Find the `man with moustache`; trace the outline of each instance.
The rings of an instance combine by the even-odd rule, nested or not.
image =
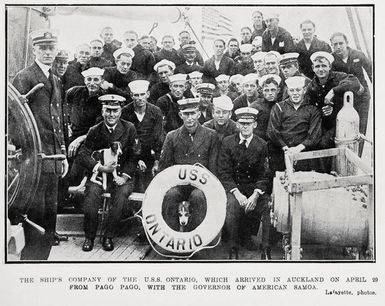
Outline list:
[[[131,81],[136,80],[138,77],[136,72],[130,69],[132,65],[132,60],[134,56],[134,50],[127,48],[120,48],[115,51],[114,54],[116,65],[115,67],[109,67],[104,70],[103,81],[101,84],[101,88],[107,92],[105,93],[115,93],[124,97],[128,103],[131,99],[128,85]]]
[[[159,159],[163,141],[162,116],[161,110],[156,106],[148,102],[149,92],[148,90],[149,82],[145,80],[136,80],[129,83],[129,86],[133,102],[125,106],[122,110],[121,118],[133,123],[136,129],[141,149],[138,164],[138,170],[139,172],[137,176],[139,189],[138,192],[144,192],[154,176],[158,171]]]
[[[98,98],[103,103],[102,114],[104,120],[90,129],[88,133],[85,141],[79,153],[79,158],[82,165],[87,169],[90,174],[103,172],[107,174],[107,189],[111,194],[111,205],[106,222],[106,228],[103,234],[102,241],[102,246],[105,251],[112,251],[114,247],[113,241],[122,213],[123,206],[126,202],[128,197],[132,192],[134,187],[134,183],[133,179],[137,163],[136,157],[134,153],[135,140],[137,136],[134,125],[130,122],[120,119],[121,113],[121,104],[126,99],[118,95],[104,95]],[[83,251],[88,252],[93,249],[98,225],[98,212],[99,208],[102,204],[102,194],[105,192],[100,184],[87,180],[86,187],[84,205],[84,222],[85,240],[82,247]],[[111,142],[120,142],[123,154],[119,157],[118,164],[110,162],[103,165],[91,157],[92,153],[98,150],[110,148]],[[117,178],[112,177],[113,170],[117,170]],[[116,169],[119,164],[120,168]]]

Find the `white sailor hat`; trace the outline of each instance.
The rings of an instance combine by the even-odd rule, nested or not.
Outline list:
[[[289,63],[296,62],[298,61],[299,53],[295,52],[291,52],[293,53],[286,53],[282,55],[281,54],[280,65],[284,65]]]
[[[223,74],[221,74],[214,79],[218,82],[225,81],[229,81],[230,76]]]
[[[252,44],[241,44],[239,48],[241,53],[251,53],[253,48]]]
[[[253,39],[252,44],[261,45],[262,43],[262,36],[257,36]]]
[[[323,51],[317,51],[310,56],[310,60],[314,63],[315,59],[319,57],[321,57],[326,58],[329,62],[331,65],[334,60],[334,59],[333,55],[327,52]]]
[[[264,16],[264,20],[273,19],[279,19],[279,15],[278,13],[270,12],[265,12]]]
[[[260,77],[258,81],[260,86],[262,87],[266,80],[272,78],[277,82],[278,85],[278,87],[281,82],[281,78],[278,75],[274,74],[267,74]]]
[[[169,77],[169,82],[172,83],[178,81],[184,81],[186,82],[187,75],[185,74],[175,74],[170,76]]]
[[[204,74],[198,71],[194,71],[188,74],[188,75],[190,79],[193,78],[202,78],[203,75]]]
[[[177,101],[178,106],[180,111],[182,112],[191,111],[195,110],[199,108],[200,98],[190,98],[186,99],[182,99]]]
[[[172,70],[175,70],[176,66],[173,62],[165,59],[164,59],[160,61],[154,65],[154,69],[157,73],[157,71],[159,67],[168,65]]]
[[[115,59],[116,61],[120,55],[124,54],[128,55],[133,58],[135,56],[135,52],[130,48],[127,48],[123,47],[125,48],[120,48],[116,50],[113,54],[113,55]]]
[[[260,51],[258,52],[257,52],[251,56],[251,58],[253,61],[257,61],[261,60],[263,61],[267,52]]]
[[[57,31],[52,29],[39,29],[41,30],[36,30],[30,33],[30,36],[32,40],[32,44],[35,45],[52,45],[57,44],[58,40],[58,38]]]
[[[270,55],[272,55],[276,57],[278,61],[279,62],[281,58],[281,54],[278,52],[273,50],[271,51],[270,51],[265,54],[265,58]]]
[[[148,91],[149,83],[147,80],[134,80],[128,84],[129,88],[132,93],[145,93]]]
[[[302,76],[294,76],[285,80],[285,82],[288,88],[303,88],[305,86],[306,78]]]
[[[243,79],[243,84],[250,83],[255,83],[255,85],[258,78],[258,74],[252,73],[245,75]]]
[[[240,74],[237,74],[230,77],[230,83],[237,83],[237,81],[238,79],[240,83],[242,83],[244,78],[244,76]]]
[[[94,38],[90,41],[89,45],[90,44],[94,42],[99,42],[103,45],[102,46],[104,45],[104,41],[100,38]]]
[[[91,76],[102,76],[104,73],[104,69],[103,69],[96,67],[92,67],[80,73],[85,77],[85,78]]]
[[[213,106],[219,108],[223,110],[230,111],[233,109],[233,103],[230,97],[229,97],[225,95],[221,95],[223,96],[213,98]]]
[[[214,90],[215,90],[215,85],[214,85],[210,83],[203,83],[196,85],[195,90],[201,94],[208,94],[212,95]]]
[[[111,94],[107,94],[109,95],[103,95],[98,98],[99,102],[100,100],[104,108],[107,108],[116,109],[121,107],[121,103],[127,100],[123,97],[119,95]]]
[[[241,107],[243,108],[238,108],[235,112],[236,118],[238,122],[246,122],[255,121],[259,113],[257,109],[249,107]]]

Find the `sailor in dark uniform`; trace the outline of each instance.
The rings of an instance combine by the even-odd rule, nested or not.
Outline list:
[[[35,118],[41,141],[43,153],[50,155],[66,153],[64,138],[64,131],[62,107],[62,87],[58,78],[50,68],[57,53],[57,34],[50,30],[44,29],[31,33],[33,52],[35,59],[33,64],[17,73],[13,81],[15,88],[23,95],[27,94],[31,89],[39,83],[43,83],[45,86],[29,97],[27,102]],[[66,158],[64,161],[50,160],[43,162],[41,173],[36,192],[27,212],[21,210],[21,213],[27,213],[29,219],[45,229],[45,234],[41,235],[37,230],[33,229],[28,225],[24,227],[26,244],[21,255],[21,260],[47,260],[52,246],[60,243],[61,237],[55,235],[58,194],[58,176],[64,177],[68,170],[68,163]]]
[[[235,65],[235,74],[238,74],[245,75],[253,72],[254,68],[254,64],[252,58],[251,60],[252,50],[252,45],[250,44],[244,44],[240,46],[240,54],[241,59],[240,62]]]
[[[257,74],[259,78],[266,74],[267,74],[265,67],[265,63],[264,61],[267,53],[262,51],[261,51],[254,53],[251,57],[251,58],[253,62],[254,68],[252,72]]]
[[[107,26],[102,29],[100,35],[104,42],[103,49],[102,57],[114,63],[115,61],[113,54],[116,50],[122,47],[122,43],[119,41],[113,38],[113,30],[111,27]]]
[[[156,106],[148,102],[149,92],[148,90],[149,82],[145,80],[137,80],[129,83],[129,85],[133,101],[122,109],[122,113],[121,118],[131,122],[135,125],[140,145],[140,155],[138,158],[137,186],[139,186],[138,192],[144,192],[155,174],[158,170],[159,159],[163,141],[162,114],[161,110]]]
[[[161,171],[171,166],[175,165],[192,164],[199,163],[215,174],[217,162],[217,139],[216,132],[200,125],[198,119],[200,115],[199,108],[199,99],[195,98],[178,100],[179,112],[179,116],[183,121],[183,125],[177,129],[168,133],[163,146],[159,164],[159,170]],[[194,219],[198,225],[203,221],[207,210],[206,200],[202,191],[189,185],[174,187],[167,191],[164,198],[162,206],[162,214],[166,221],[171,216],[176,214],[172,212],[177,211],[178,203],[185,201],[189,201],[194,215]]]
[[[172,62],[176,65],[177,65],[183,62],[183,61],[179,56],[176,49],[174,49],[175,44],[174,37],[170,35],[165,35],[162,39],[162,44],[163,48],[159,51],[155,52],[154,55],[156,63],[160,62],[160,61],[165,59]]]
[[[104,95],[99,98],[103,104],[103,115],[104,121],[92,127],[89,131],[86,139],[79,153],[79,157],[82,165],[89,171],[91,178],[92,174],[107,173],[107,191],[111,193],[111,205],[107,219],[105,232],[103,233],[102,246],[105,251],[112,251],[114,247],[113,241],[122,213],[123,206],[126,202],[128,197],[132,192],[134,187],[133,179],[137,163],[136,157],[134,153],[135,141],[137,135],[134,125],[130,122],[120,119],[121,111],[121,104],[125,98],[117,95]],[[82,247],[83,251],[91,251],[93,248],[98,226],[98,212],[99,208],[102,204],[102,194],[104,191],[102,185],[88,179],[86,186],[86,194],[84,204],[84,229],[86,238]],[[94,151],[110,148],[113,142],[119,142],[121,147],[122,153],[117,164],[111,161],[104,164],[91,157]],[[116,176],[111,174],[117,170]],[[117,165],[120,165],[120,169],[117,169]]]
[[[215,88],[215,85],[214,85],[210,83],[202,83],[198,85],[197,84],[196,89],[200,98],[200,106],[199,108],[201,115],[199,119],[199,123],[201,124],[212,119],[212,100]]]
[[[196,61],[195,62],[197,49],[196,50],[195,44],[190,43],[182,46],[183,53],[184,55],[185,61],[178,64],[177,65],[175,72],[176,73],[188,74],[194,71],[200,71],[202,70],[202,66],[200,66]]]
[[[111,67],[114,63],[107,59],[102,56],[103,52],[103,43],[102,39],[96,38],[90,41],[91,54],[91,57],[86,66],[86,69],[93,67],[103,68],[107,67]]]
[[[252,133],[256,125],[256,118],[258,111],[253,108],[247,107],[236,110],[237,124],[240,132],[227,137],[223,140],[218,159],[218,177],[223,185],[227,193],[227,208],[225,225],[225,229],[228,233],[230,242],[229,255],[229,259],[238,259],[238,251],[240,245],[244,245],[251,250],[257,250],[257,247],[252,240],[251,235],[258,232],[259,225],[262,219],[262,231],[263,259],[270,259],[269,233],[270,223],[269,206],[268,208],[269,196],[266,192],[270,181],[270,174],[268,162],[268,154],[266,142]]]
[[[170,92],[169,77],[170,76],[174,74],[175,68],[175,64],[171,61],[164,59],[154,65],[154,71],[157,73],[159,81],[151,85],[151,82],[150,85],[150,91],[149,102],[155,104],[160,97]]]
[[[134,50],[127,48],[120,48],[115,51],[114,54],[116,65],[115,67],[110,67],[106,68],[103,77],[104,80],[101,85],[102,89],[106,91],[106,93],[112,93],[120,95],[124,97],[128,102],[131,101],[131,98],[128,86],[129,82],[136,80],[138,77],[136,72],[130,69],[132,65],[132,60],[134,56]]]
[[[239,108],[245,107],[249,107],[251,103],[252,103],[258,99],[259,97],[258,87],[257,83],[258,77],[256,74],[252,73],[245,76],[244,75],[243,82],[243,91],[244,93],[234,100],[234,111]],[[235,119],[235,116],[232,117]]]

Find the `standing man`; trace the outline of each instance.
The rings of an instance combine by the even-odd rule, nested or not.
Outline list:
[[[162,96],[157,100],[156,104],[161,110],[163,114],[164,129],[166,133],[167,133],[180,127],[183,123],[183,121],[179,114],[179,110],[177,101],[185,98],[185,92],[187,88],[187,82],[185,74],[176,74],[169,77],[170,92]]]
[[[158,43],[157,39],[153,36],[150,36],[150,48],[149,50],[154,53],[160,51],[161,49],[162,48],[158,47],[157,43]]]
[[[222,96],[213,98],[213,119],[210,120],[204,123],[203,126],[214,130],[217,132],[218,142],[218,150],[221,146],[222,142],[224,138],[235,133],[239,132],[236,124],[231,118],[233,106],[232,100],[227,96]]]
[[[172,62],[176,65],[181,64],[182,60],[179,56],[176,49],[174,49],[175,44],[174,37],[170,35],[165,35],[162,39],[162,44],[163,48],[159,51],[154,53],[155,59],[157,63],[164,59],[165,59]]]
[[[91,57],[86,66],[87,69],[93,67],[103,68],[107,67],[111,67],[114,63],[112,61],[108,60],[102,56],[103,52],[103,43],[102,39],[97,38],[90,41],[91,55]]]
[[[212,119],[212,100],[214,92],[215,86],[215,85],[208,83],[202,83],[198,85],[197,84],[196,89],[200,97],[200,101],[199,110],[201,114],[198,121],[201,124]]]
[[[159,160],[163,140],[162,117],[162,112],[158,107],[148,102],[149,92],[148,90],[149,82],[145,80],[137,80],[129,83],[129,85],[133,102],[129,104],[122,109],[122,114],[121,118],[133,123],[136,129],[141,149],[140,155],[138,158],[139,175],[137,175],[139,189],[138,192],[145,192],[154,175],[158,172]]]
[[[185,60],[182,47],[186,44],[190,44],[192,40],[189,32],[184,30],[180,32],[178,37],[179,39],[180,44],[180,48],[177,50],[178,54],[178,56],[182,59],[181,63],[182,62]],[[202,56],[198,50],[196,52],[196,60],[198,64],[198,65],[202,66],[204,65],[204,61]]]
[[[331,42],[333,49],[334,60],[332,64],[332,70],[337,71],[341,71],[356,76],[360,82],[364,89],[360,95],[356,96],[356,100],[354,102],[354,106],[358,113],[360,118],[359,132],[364,135],[366,134],[370,101],[370,92],[369,87],[364,75],[364,69],[371,83],[372,81],[372,63],[363,52],[353,49],[348,46],[348,41],[346,35],[338,31],[331,36]],[[363,147],[363,142],[360,142],[359,156],[361,156]]]
[[[294,51],[294,45],[293,40],[291,35],[288,31],[283,28],[278,26],[279,22],[279,15],[274,13],[270,13],[265,15],[265,20],[267,27],[262,36],[262,51],[268,52],[269,51],[276,51],[281,54],[290,52]]]
[[[123,206],[126,202],[128,197],[132,192],[134,187],[133,179],[135,172],[137,162],[134,152],[135,140],[137,135],[134,125],[130,122],[120,119],[121,113],[121,104],[126,99],[117,95],[104,95],[99,98],[103,105],[102,114],[104,121],[94,126],[89,130],[85,142],[80,151],[79,156],[82,165],[88,170],[91,175],[94,173],[107,173],[107,189],[111,194],[111,205],[106,223],[106,228],[102,240],[102,246],[105,251],[112,251],[114,247],[113,241],[122,213]],[[92,250],[94,245],[94,240],[96,236],[98,224],[98,212],[99,208],[102,204],[102,193],[105,193],[101,185],[88,180],[86,184],[86,193],[84,203],[84,229],[86,238],[81,250],[88,252]],[[110,162],[103,165],[98,161],[91,157],[92,153],[98,150],[110,148],[112,142],[119,142],[122,150],[122,154],[119,158],[118,163]],[[117,175],[114,179],[112,173],[117,170]],[[116,168],[120,164],[120,169]]]
[[[192,98],[178,101],[179,111],[179,116],[183,121],[183,125],[177,129],[168,133],[164,142],[160,159],[159,166],[160,171],[174,165],[192,164],[199,163],[215,174],[217,161],[217,141],[216,132],[200,125],[198,118],[200,117],[199,104],[199,99]],[[197,189],[190,185],[174,187],[167,191],[163,200],[162,211],[163,216],[169,216],[172,211],[176,211],[178,203],[188,200],[194,212],[194,218],[199,221],[203,221],[207,209],[205,196],[201,190]]]
[[[52,31],[47,29],[31,32],[33,51],[35,58],[34,64],[20,71],[15,77],[13,84],[18,91],[23,95],[27,94],[33,87],[40,83],[44,83],[44,87],[37,91],[29,97],[27,101],[36,121],[41,140],[42,150],[46,155],[62,154],[66,153],[64,138],[64,131],[62,107],[62,89],[58,77],[52,73],[51,67],[57,54],[57,35]],[[21,255],[21,260],[45,260],[48,258],[52,245],[57,245],[62,238],[55,235],[58,193],[58,180],[59,176],[64,177],[68,170],[68,163],[66,158],[64,161],[50,160],[43,162],[40,179],[38,185],[34,198],[27,212],[29,219],[46,229],[43,237],[36,230],[29,228],[26,224],[25,233],[25,238],[26,244]]]
[[[176,66],[173,62],[165,59],[161,60],[161,61],[154,65],[154,70],[157,74],[160,81],[156,83],[151,86],[150,90],[150,94],[149,101],[154,104],[156,103],[158,99],[169,92],[170,92],[169,77],[173,75]]]
[[[153,68],[155,64],[155,58],[152,52],[146,49],[138,43],[138,34],[134,31],[129,30],[124,33],[124,41],[125,47],[133,50],[135,55],[132,60],[132,70],[138,73],[138,78],[143,79],[150,80],[151,75],[153,71]]]
[[[256,39],[254,38],[260,36],[261,37],[263,33],[266,29],[266,24],[263,19],[263,15],[261,11],[255,10],[252,14],[253,28],[254,30],[252,34],[252,40]]]
[[[65,91],[74,86],[84,86],[84,79],[81,73],[88,68],[85,68],[90,58],[91,52],[89,44],[82,44],[78,46],[77,45],[75,53],[76,57],[76,61],[69,65],[65,73],[62,78],[63,87]]]
[[[240,132],[224,138],[222,144],[219,154],[218,161],[218,176],[226,191],[227,195],[227,208],[225,224],[225,228],[229,235],[230,244],[229,255],[229,259],[238,259],[238,251],[240,245],[244,245],[250,250],[257,250],[257,247],[252,240],[251,235],[257,233],[262,218],[262,231],[263,259],[270,259],[269,233],[270,221],[269,209],[268,204],[269,200],[269,196],[266,192],[270,181],[270,174],[268,162],[267,143],[263,140],[252,133],[257,124],[256,122],[257,110],[253,108],[246,107],[236,110],[237,126]]]
[[[240,47],[240,62],[236,64],[235,65],[235,74],[238,74],[245,75],[253,72],[254,68],[254,64],[252,58],[251,60],[252,50],[253,46],[250,44],[242,44]]]
[[[195,71],[201,71],[203,67],[196,63],[196,54],[197,50],[195,46],[195,44],[186,44],[182,46],[183,53],[185,60],[185,62],[181,63],[178,64],[175,73],[179,73],[188,74]]]
[[[100,35],[104,43],[102,57],[114,63],[114,59],[113,54],[117,49],[121,48],[122,44],[121,42],[113,38],[113,30],[111,27],[107,26],[102,29]]]
[[[105,69],[103,77],[104,80],[101,85],[102,89],[110,93],[115,93],[120,95],[124,97],[127,101],[131,101],[128,84],[132,81],[137,79],[138,77],[136,72],[130,69],[132,65],[132,61],[135,54],[133,50],[128,48],[121,48],[114,51],[114,56],[116,64],[116,67],[109,67]]]
[[[295,48],[295,52],[299,53],[298,61],[299,65],[299,70],[307,77],[311,79],[315,76],[312,68],[312,63],[310,57],[314,52],[321,51],[331,53],[332,51],[328,43],[324,41],[318,39],[315,35],[316,26],[313,21],[309,20],[305,20],[300,24],[300,28],[302,33],[303,38],[296,44]]]
[[[224,55],[230,57],[235,63],[237,60],[236,58],[240,55],[239,44],[238,40],[235,38],[230,38],[227,44],[227,49]]]
[[[322,136],[319,145],[322,149],[335,147],[334,141],[336,129],[336,118],[338,113],[343,106],[343,96],[346,91],[351,91],[356,95],[361,90],[361,85],[358,79],[353,75],[342,72],[332,71],[331,69],[334,58],[332,54],[323,51],[319,51],[312,54],[311,59],[313,63],[313,69],[315,76],[309,85],[306,93],[310,103],[316,106],[322,113]]]
[[[269,149],[271,157],[271,166],[274,171],[282,171],[286,170],[284,158],[285,153],[295,154],[305,150],[307,151],[316,149],[322,134],[321,123],[321,114],[315,105],[310,104],[305,98],[305,77],[299,76],[287,78],[286,82],[288,89],[289,98],[273,106],[268,127],[267,134],[271,142]],[[306,161],[302,162],[305,171],[314,170],[314,167]],[[300,167],[300,162],[296,165]]]

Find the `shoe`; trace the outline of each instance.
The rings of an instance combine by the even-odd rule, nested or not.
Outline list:
[[[231,247],[229,250],[229,259],[234,259],[238,260],[239,259],[239,255],[238,253],[239,249],[236,247]]]
[[[104,237],[102,240],[102,246],[105,251],[112,251],[114,248],[113,242],[111,238]]]
[[[69,239],[67,235],[61,235],[56,232],[55,231],[54,238],[55,240],[62,241],[68,241],[68,239]]]
[[[94,241],[95,240],[86,238],[83,244],[82,249],[83,251],[88,252],[92,250],[94,245]]]
[[[261,253],[261,260],[271,260],[271,249],[268,247],[267,247],[263,249]]]

